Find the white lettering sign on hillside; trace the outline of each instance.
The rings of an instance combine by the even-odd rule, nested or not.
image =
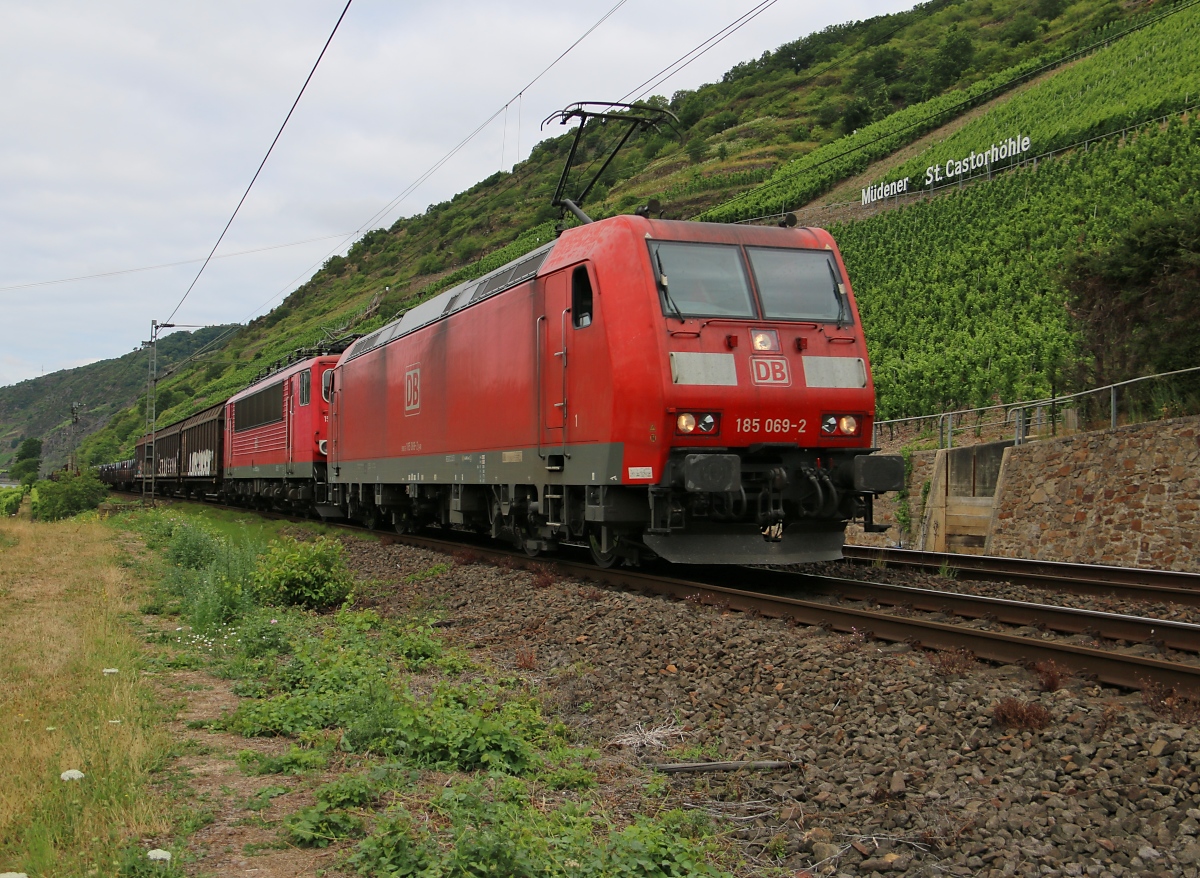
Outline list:
[[[1018,134],[979,152],[974,151],[960,159],[948,159],[945,163],[928,167],[923,184],[928,187],[969,174],[981,168],[987,168],[997,161],[1013,159],[1029,151],[1031,146],[1031,137]],[[910,178],[906,177],[895,181],[871,185],[861,190],[862,206],[868,206],[879,200],[909,192]]]

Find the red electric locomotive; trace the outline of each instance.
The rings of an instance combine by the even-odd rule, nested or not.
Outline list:
[[[571,229],[526,257],[429,300],[347,349],[332,376],[329,490],[317,498],[322,512],[405,528],[427,523],[464,526],[510,538],[531,553],[564,543],[588,545],[601,565],[653,554],[681,563],[802,562],[838,558],[847,520],[862,515],[869,526],[873,494],[899,488],[904,468],[898,457],[869,456],[875,397],[857,309],[837,247],[824,230],[704,224],[619,216]]]
[[[337,363],[337,356],[310,355],[272,372],[225,402],[225,475],[224,494],[230,500],[275,505],[287,508],[310,509],[314,498],[314,486],[323,485],[326,477],[326,454],[329,405],[321,390],[325,373]]]

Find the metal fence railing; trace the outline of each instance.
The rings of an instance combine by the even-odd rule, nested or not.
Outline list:
[[[874,444],[937,438],[939,448],[955,446],[955,436],[968,444],[1012,438],[1017,445],[1032,439],[1065,435],[1200,413],[1200,366],[1186,369],[1137,378],[1063,396],[980,407],[876,422],[874,426]]]

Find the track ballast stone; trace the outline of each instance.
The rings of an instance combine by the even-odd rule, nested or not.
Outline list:
[[[747,875],[1045,875],[1049,876],[1200,875],[1200,739],[1190,701],[1172,702],[1156,716],[1140,696],[1070,678],[1059,691],[1042,692],[1036,675],[1023,669],[975,663],[959,674],[919,650],[694,604],[605,589],[556,574],[475,564],[426,550],[346,539],[351,565],[361,577],[377,581],[366,599],[392,610],[434,609],[446,636],[538,681],[548,700],[583,739],[612,749],[618,736],[660,731],[660,745],[624,748],[623,758],[647,765],[647,797],[661,796],[663,807],[702,808],[741,842]],[[649,764],[709,760],[793,760],[801,767],[776,771],[653,775]],[[1050,723],[1042,730],[1013,730],[998,725],[993,710],[1005,698],[1046,708]]]

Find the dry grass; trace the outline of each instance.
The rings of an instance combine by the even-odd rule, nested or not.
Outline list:
[[[934,651],[926,653],[928,660],[938,673],[945,676],[959,676],[974,670],[977,665],[977,659],[974,653],[966,648],[959,647],[954,649]]]
[[[1042,691],[1051,692],[1056,691],[1062,687],[1071,675],[1070,669],[1056,663],[1051,659],[1033,664],[1032,669]]]
[[[1031,731],[1043,729],[1051,722],[1052,716],[1048,709],[1040,704],[1021,702],[1013,698],[1005,698],[993,707],[993,717],[996,725],[1004,728]]]
[[[1157,716],[1169,719],[1177,723],[1191,725],[1200,719],[1200,699],[1193,695],[1179,692],[1172,686],[1145,680],[1142,684],[1142,703]]]
[[[120,565],[114,532],[96,521],[36,524],[20,518],[0,520],[0,532],[9,548],[0,549],[0,630],[4,630],[4,659],[0,664],[0,833],[0,869],[19,869],[40,874],[110,873],[113,853],[126,836],[166,831],[161,809],[142,792],[150,768],[164,754],[168,741],[157,731],[154,702],[138,671],[138,648],[124,619],[135,610],[133,575]],[[84,781],[62,782],[58,774],[72,768],[85,772]],[[104,675],[103,668],[117,668],[119,673]]]

